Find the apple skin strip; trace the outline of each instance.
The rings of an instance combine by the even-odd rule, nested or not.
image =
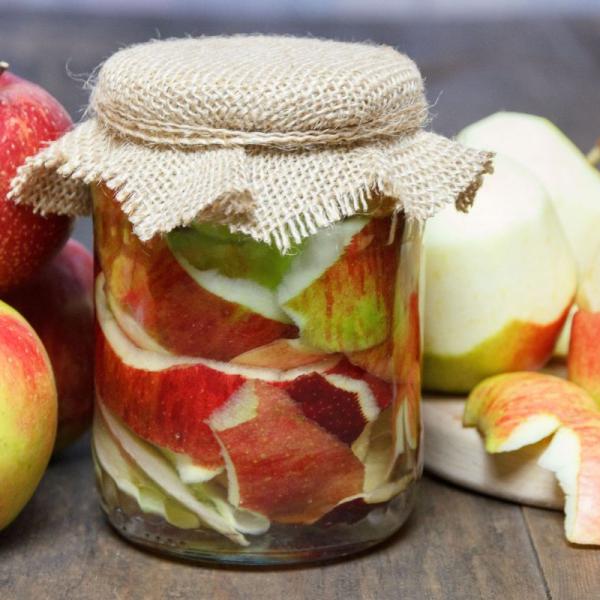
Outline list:
[[[483,435],[487,453],[515,451],[527,445],[534,444],[549,436],[553,437],[548,447],[537,461],[540,466],[553,472],[565,494],[565,533],[568,541],[577,544],[600,545],[600,413],[594,400],[585,390],[566,380],[542,373],[516,372],[488,378],[473,389],[466,403],[463,419],[464,426],[476,426]]]
[[[235,530],[229,522],[215,510],[198,501],[180,480],[177,474],[165,458],[161,456],[158,452],[142,451],[140,444],[108,411],[99,401],[97,406],[108,429],[119,441],[124,453],[132,459],[158,486],[166,491],[185,507],[196,515],[211,528],[227,537],[235,543],[241,546],[248,546],[249,544],[245,537]]]

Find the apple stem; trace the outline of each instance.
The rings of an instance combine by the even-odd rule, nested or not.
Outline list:
[[[588,153],[587,158],[589,162],[593,165],[597,165],[600,161],[600,139],[597,145]]]
[[[9,64],[7,62],[1,61],[0,62],[0,76],[9,68]]]

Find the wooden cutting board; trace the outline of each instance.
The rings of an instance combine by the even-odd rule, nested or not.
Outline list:
[[[451,482],[472,490],[522,504],[562,510],[564,503],[564,496],[553,474],[537,465],[537,459],[549,443],[549,439],[532,446],[528,446],[517,451],[491,455],[485,452],[482,436],[475,428],[465,428],[461,425],[465,398],[429,395],[425,393],[423,399],[423,417],[425,433],[425,466],[432,473]],[[553,374],[564,375],[564,366],[554,365],[546,370]]]

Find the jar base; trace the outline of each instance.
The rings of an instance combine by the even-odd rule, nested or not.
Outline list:
[[[122,508],[111,508],[102,501],[102,507],[110,523],[117,532],[128,541],[151,551],[176,558],[203,564],[241,566],[279,566],[325,562],[362,552],[385,541],[397,532],[408,518],[414,504],[416,484],[414,484],[383,506],[372,510],[363,518],[357,521],[342,523],[325,523],[309,525],[273,525],[269,531],[259,536],[248,536],[249,546],[241,548],[213,532],[180,529],[171,525],[162,519],[139,512],[135,514],[126,513]]]

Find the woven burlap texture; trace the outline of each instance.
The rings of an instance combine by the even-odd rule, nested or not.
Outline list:
[[[372,198],[393,198],[392,209],[422,221],[451,201],[464,210],[471,203],[483,173],[490,170],[490,153],[473,150],[422,129],[428,115],[420,72],[409,58],[388,47],[300,38],[256,36],[235,36],[156,41],[127,48],[113,55],[101,68],[91,97],[90,118],[24,163],[12,183],[10,196],[14,201],[31,205],[43,213],[82,214],[90,211],[87,183],[103,182],[113,189],[142,241],[198,219],[221,223],[285,250],[308,235],[347,216],[373,209]]]

